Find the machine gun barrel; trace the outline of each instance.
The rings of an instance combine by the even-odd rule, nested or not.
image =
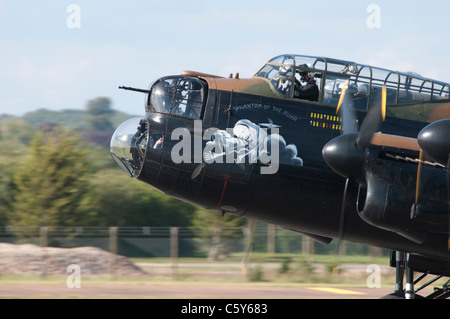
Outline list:
[[[119,89],[129,90],[143,93],[150,93],[150,90],[135,88],[131,87],[119,86]]]

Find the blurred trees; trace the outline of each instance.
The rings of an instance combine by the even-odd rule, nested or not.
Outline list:
[[[213,212],[200,208],[196,210],[192,223],[191,229],[197,236],[196,240],[203,251],[208,256],[208,260],[217,260],[223,256],[227,256],[236,246],[236,242],[241,240],[243,233],[239,230],[247,225],[247,220],[230,214],[223,214],[219,212]],[[205,239],[210,242],[204,242]]]
[[[85,128],[94,123],[104,123],[103,128],[112,128],[105,115],[111,111],[109,99],[99,98],[89,101],[85,116],[79,116],[77,126],[74,121],[63,122],[59,125],[55,123],[66,111],[57,112],[42,110],[43,114],[52,115],[45,124],[39,110],[20,118],[0,116],[0,186],[0,226],[182,226],[190,226],[197,208],[192,205],[164,195],[148,186],[125,175],[114,163],[110,156],[109,148],[95,143],[96,139],[90,138],[93,131]],[[34,119],[32,126],[25,118],[30,117]],[[130,116],[119,115],[124,119]]]
[[[197,208],[191,205],[171,197],[165,195],[143,183],[131,178],[126,175],[118,168],[112,169],[105,169],[94,174],[91,180],[92,190],[92,196],[98,199],[95,218],[96,222],[96,226],[189,226]]]
[[[7,221],[6,216],[6,210],[8,209],[10,200],[10,194],[13,188],[12,177],[13,173],[16,169],[28,151],[28,144],[32,139],[36,131],[36,129],[22,119],[11,117],[4,117],[0,117],[0,184],[0,225],[6,225]]]
[[[89,189],[87,152],[79,146],[79,139],[57,126],[53,127],[48,126],[37,133],[31,142],[28,157],[17,166],[12,174],[10,197],[6,211],[6,218],[10,224],[25,226],[33,225],[64,226],[83,223],[87,212],[84,206],[88,201]]]

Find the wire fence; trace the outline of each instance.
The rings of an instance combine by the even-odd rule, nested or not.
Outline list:
[[[269,224],[260,224],[253,231],[248,227],[197,228],[191,227],[153,227],[149,226],[135,227],[72,227],[24,226],[16,227],[8,226],[0,227],[0,243],[21,244],[32,244],[44,247],[51,247],[70,248],[86,246],[96,247],[128,257],[169,257],[174,256],[173,248],[177,250],[177,257],[211,257],[212,250],[223,256],[245,252],[251,244],[253,252],[305,254],[337,254],[337,241],[333,240],[331,244],[327,245],[314,241],[310,237]],[[383,250],[378,250],[366,245],[344,242],[344,254],[356,255],[385,254],[390,252]]]
[[[335,241],[328,245],[316,242],[309,237],[269,224],[258,224],[253,231],[248,227],[208,228],[174,227],[46,227],[0,227],[0,275],[20,274],[45,276],[49,274],[64,275],[70,266],[82,267],[84,274],[140,275],[140,271],[129,260],[134,258],[148,262],[154,260],[166,260],[175,270],[178,258],[197,258],[210,261],[242,262],[244,256],[251,251],[265,256],[290,255],[333,255],[337,253],[338,245]],[[344,254],[375,256],[388,255],[389,251],[352,243],[344,243]]]

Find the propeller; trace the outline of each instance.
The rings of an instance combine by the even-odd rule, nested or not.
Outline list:
[[[248,276],[247,275],[248,264],[249,262],[253,246],[253,242],[255,229],[256,225],[256,221],[252,219],[250,219],[250,232],[246,250],[247,251],[243,258],[241,262],[241,272],[244,277]]]
[[[337,109],[337,113],[342,109],[343,126],[342,135],[338,136],[327,143],[322,150],[323,158],[330,167],[339,174],[347,178],[352,177],[360,181],[364,177],[363,172],[363,166],[365,158],[365,149],[369,146],[375,132],[378,130],[385,118],[386,110],[386,86],[383,84],[380,101],[369,110],[361,125],[359,132],[355,130],[353,122],[354,117],[352,106],[352,97],[348,93],[348,89],[349,81],[347,81],[343,88]]]
[[[355,116],[353,110],[353,99],[348,93],[349,84],[349,80],[347,80],[342,89],[338,104],[337,106],[336,113],[340,113],[339,112],[343,104],[344,106],[342,109],[342,120],[343,118],[342,133],[345,134],[354,133],[358,131],[354,121]]]
[[[423,151],[421,148],[420,150],[418,164],[417,174],[416,181],[415,199],[414,203],[414,207],[416,207],[418,203],[419,194],[420,186],[421,173],[423,160],[424,156]]]
[[[337,173],[346,178],[341,207],[339,223],[338,240],[338,256],[341,254],[345,222],[345,213],[347,194],[350,184],[354,180],[361,181],[364,177],[364,172],[363,168],[365,160],[365,149],[369,146],[375,132],[378,130],[385,118],[386,110],[386,86],[383,84],[380,101],[369,110],[361,125],[359,133],[354,123],[355,115],[353,109],[353,98],[349,93],[349,81],[348,79],[342,90],[336,112],[341,111],[343,127],[342,128],[342,134],[328,142],[324,147],[322,151],[323,157],[326,163]]]
[[[343,197],[341,207],[339,225],[338,236],[337,253],[336,258],[335,265],[332,271],[334,275],[339,273],[340,257],[343,251],[343,241],[344,233],[345,213],[346,201],[347,193],[350,181],[350,178],[346,178],[345,185],[343,193]]]
[[[380,127],[382,123],[385,119],[386,111],[386,85],[383,85],[381,95],[380,107],[372,107],[368,112],[360,128],[360,132],[356,142],[356,146],[360,149],[368,147],[372,139],[373,135]]]

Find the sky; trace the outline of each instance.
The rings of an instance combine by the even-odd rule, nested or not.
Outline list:
[[[43,108],[51,110],[85,109],[87,101],[99,97],[107,97],[111,99],[113,109],[136,115],[144,115],[144,94],[119,90],[120,85],[146,88],[159,77],[178,74],[184,70],[191,70],[223,76],[239,71],[241,77],[251,77],[272,57],[287,53],[337,58],[399,71],[412,71],[440,81],[450,82],[450,65],[448,61],[450,49],[450,1],[434,0],[423,1],[339,0],[304,1],[300,0],[271,1],[261,0],[189,0],[146,0],[109,1],[101,0],[0,0],[0,114],[20,115]]]

